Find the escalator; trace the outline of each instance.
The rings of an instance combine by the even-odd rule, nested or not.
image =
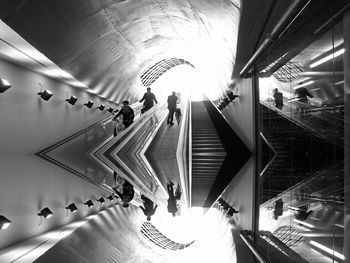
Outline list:
[[[311,178],[321,171],[324,171],[336,164],[344,160],[343,149],[337,142],[332,142],[323,136],[317,134],[308,128],[303,126],[299,123],[295,122],[261,103],[261,131],[264,136],[270,145],[274,150],[275,154],[274,158],[262,174],[261,181],[263,189],[262,201],[263,203],[277,196],[281,193],[303,181]]]
[[[247,161],[251,155],[249,150],[236,134],[211,101],[207,100],[198,102],[191,102],[192,136],[192,197],[191,206],[210,207],[215,201],[228,184]]]

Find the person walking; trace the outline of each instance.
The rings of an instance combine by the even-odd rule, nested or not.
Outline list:
[[[173,119],[176,108],[176,106],[178,98],[175,94],[175,92],[172,92],[172,95],[168,96],[167,103],[168,103],[168,107],[167,107],[169,111],[167,121],[168,126],[170,124],[171,126],[174,125]]]
[[[280,109],[281,111],[283,107],[283,94],[280,92],[279,91],[276,87],[274,90],[274,92],[273,96],[275,100],[275,104],[276,108]]]
[[[121,199],[123,203],[122,204],[123,207],[125,208],[129,207],[129,203],[134,197],[134,189],[133,185],[129,183],[129,182],[125,180],[125,181],[123,184],[123,192],[121,193],[114,187],[112,188],[115,192]]]
[[[171,213],[173,217],[175,217],[177,210],[176,198],[175,198],[173,186],[175,184],[171,182],[167,184],[167,188],[169,197],[168,200],[168,204],[167,208],[169,213]]]
[[[309,107],[309,102],[308,97],[311,98],[313,97],[308,91],[305,87],[301,87],[297,89],[296,88],[294,95],[294,97],[298,99],[298,102],[299,106],[297,109],[298,112],[299,110],[302,115],[307,112],[307,111]]]
[[[154,202],[145,196],[143,195],[141,195],[141,198],[144,204],[144,207],[140,206],[139,207],[147,217],[148,222],[149,221],[151,220],[151,216],[153,216],[158,206],[159,205],[155,205],[154,207]]]
[[[141,113],[143,113],[145,112],[154,106],[154,102],[157,103],[159,102],[156,99],[155,95],[151,92],[151,88],[147,88],[147,91],[139,102],[141,102],[140,103],[144,101],[144,105],[142,111],[141,109]]]
[[[112,121],[116,121],[121,114],[123,117],[123,122],[122,122],[124,126],[123,129],[127,128],[129,126],[133,123],[134,117],[134,113],[133,109],[129,106],[129,101],[126,100],[122,102],[122,108],[116,115],[112,120]],[[117,133],[117,127],[115,127],[114,133],[115,137]]]

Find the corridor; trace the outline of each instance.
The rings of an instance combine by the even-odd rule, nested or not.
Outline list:
[[[51,262],[111,263],[116,262],[212,262],[313,263],[350,262],[350,160],[349,104],[350,62],[350,4],[348,0],[263,0],[114,0],[5,0],[0,2],[0,179],[0,263]],[[181,116],[173,125],[167,124],[168,114],[177,109],[181,111]]]

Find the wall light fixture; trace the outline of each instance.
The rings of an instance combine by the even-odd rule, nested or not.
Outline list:
[[[76,98],[78,97],[72,96],[68,99],[65,100],[69,103],[69,104],[74,105],[78,99]]]
[[[11,87],[11,85],[8,81],[4,79],[0,79],[0,93],[3,93],[4,92]]]
[[[53,214],[51,210],[47,207],[45,208],[43,208],[38,214],[38,216],[43,217],[46,219],[52,216]]]
[[[2,230],[8,228],[11,223],[11,221],[4,216],[2,215],[0,215],[0,229]]]
[[[73,203],[69,204],[66,208],[66,209],[71,211],[73,213],[77,211],[78,210],[77,206]]]

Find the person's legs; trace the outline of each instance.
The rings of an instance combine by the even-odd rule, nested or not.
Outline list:
[[[171,111],[169,109],[167,120],[167,124],[170,124],[170,119],[171,119],[170,115]]]
[[[173,124],[173,119],[175,110],[173,109],[169,109],[168,121],[171,121],[168,123]]]
[[[174,196],[173,183],[168,183],[167,186],[168,193],[170,198],[174,198]]]

